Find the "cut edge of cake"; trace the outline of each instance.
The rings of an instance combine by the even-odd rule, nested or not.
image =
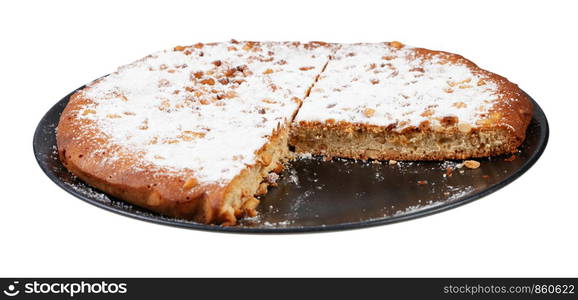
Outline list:
[[[525,131],[531,120],[533,106],[530,100],[517,86],[503,77],[480,68],[472,62],[457,54],[420,48],[410,48],[411,58],[427,60],[433,57],[442,58],[446,64],[458,64],[466,67],[474,74],[483,79],[469,84],[485,85],[492,83],[496,85],[498,98],[489,106],[485,117],[481,118],[474,124],[460,122],[458,117],[450,115],[441,116],[438,124],[425,120],[413,126],[409,125],[400,126],[399,122],[384,125],[371,123],[376,110],[369,107],[357,112],[358,118],[353,121],[334,119],[300,118],[299,113],[293,125],[290,142],[297,153],[357,159],[398,160],[431,160],[462,159],[492,156],[515,152],[525,138]],[[407,47],[398,42],[383,43],[395,52]],[[304,105],[320,99],[309,97]],[[460,89],[458,84],[453,84],[450,88]],[[353,102],[358,99],[345,99]],[[383,57],[389,61],[391,57]]]

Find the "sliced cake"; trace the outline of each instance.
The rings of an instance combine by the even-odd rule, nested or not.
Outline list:
[[[514,84],[502,77],[479,68],[473,63],[458,55],[405,46],[398,42],[369,44],[342,44],[317,82],[295,118],[291,142],[297,152],[361,159],[426,160],[460,159],[503,154],[515,151],[524,139],[526,128],[531,118],[532,106],[525,94]]]
[[[60,158],[67,169],[89,184],[111,195],[164,215],[189,219],[199,222],[232,225],[243,215],[254,216],[259,194],[264,194],[292,155],[288,145],[294,146],[296,152],[360,159],[427,160],[460,159],[514,152],[523,140],[531,117],[532,105],[523,92],[504,78],[481,69],[459,55],[405,46],[397,42],[369,44],[341,44],[282,42],[232,42],[179,46],[150,55],[90,84],[72,96],[61,117],[57,130],[57,141]]]

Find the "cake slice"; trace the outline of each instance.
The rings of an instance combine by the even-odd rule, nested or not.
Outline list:
[[[532,104],[525,94],[515,85],[503,77],[481,69],[469,60],[455,54],[405,46],[398,42],[369,44],[342,44],[303,104],[294,121],[290,142],[297,152],[358,159],[427,160],[460,159],[488,156],[514,152],[525,138],[525,131],[531,119]]]
[[[116,72],[89,85],[72,96],[61,117],[57,132],[57,142],[61,161],[74,174],[91,185],[121,199],[165,215],[189,219],[204,223],[234,224],[241,215],[254,215],[258,201],[253,195],[265,192],[274,177],[270,172],[279,172],[290,156],[288,148],[289,126],[302,100],[334,51],[331,45],[321,44],[239,42],[234,41],[227,43],[199,44],[162,51],[120,68]]]

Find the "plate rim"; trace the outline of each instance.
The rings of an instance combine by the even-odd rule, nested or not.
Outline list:
[[[59,116],[64,108],[58,112],[60,105],[65,106],[73,94],[86,86],[83,85],[62,98],[51,107],[43,116],[36,127],[33,138],[33,149],[36,160],[41,169],[47,177],[58,186],[73,196],[96,207],[124,216],[151,223],[186,229],[192,229],[211,232],[257,234],[275,234],[324,232],[350,230],[392,224],[433,215],[467,204],[480,199],[501,189],[514,181],[527,172],[538,160],[546,149],[549,139],[549,123],[543,110],[533,98],[524,92],[524,94],[533,102],[534,112],[532,118],[540,124],[538,148],[519,169],[503,180],[488,187],[481,191],[461,199],[398,215],[355,222],[351,222],[327,225],[285,227],[257,227],[235,226],[222,226],[210,224],[204,224],[157,215],[143,215],[93,199],[76,191],[70,186],[65,183],[42,163],[42,159],[37,151],[43,135],[44,123],[56,111]]]

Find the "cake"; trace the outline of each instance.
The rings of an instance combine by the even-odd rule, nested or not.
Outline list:
[[[430,160],[459,159],[511,153],[520,145],[531,117],[532,104],[522,91],[504,78],[483,70],[459,55],[405,46],[398,42],[370,44],[345,44],[282,42],[232,42],[179,46],[147,56],[89,84],[74,94],[62,114],[57,129],[57,143],[60,159],[66,168],[85,182],[111,195],[161,214],[208,224],[234,225],[241,216],[256,216],[257,196],[266,193],[295,152],[360,159]]]

